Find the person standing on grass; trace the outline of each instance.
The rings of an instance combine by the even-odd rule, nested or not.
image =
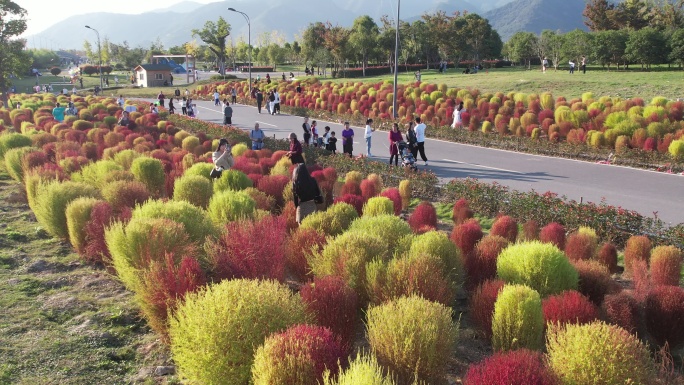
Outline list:
[[[371,125],[373,122],[373,120],[369,118],[366,122],[365,131],[364,135],[366,143],[367,149],[367,157],[372,157],[371,150],[372,134],[375,130],[375,128],[372,128]]]
[[[262,105],[264,97],[262,92],[260,89],[256,88],[256,98],[258,113],[261,113]]]
[[[545,73],[548,67],[549,63],[547,58],[545,56],[542,62],[542,72]]]
[[[390,157],[389,164],[392,165],[392,159],[396,167],[398,164],[399,153],[398,146],[398,142],[402,141],[403,138],[399,129],[399,124],[394,122],[391,130],[389,134],[390,148]]]
[[[421,117],[415,117],[416,125],[415,129],[416,139],[416,145],[417,149],[420,154],[425,166],[428,166],[428,160],[425,154],[424,144],[425,140],[425,135],[426,125],[421,122]]]
[[[232,125],[232,120],[233,110],[227,100],[226,101],[224,109],[224,125]]]
[[[158,101],[159,101],[159,105],[160,107],[164,107],[165,96],[162,91],[161,90],[157,97]]]
[[[303,137],[304,145],[308,146],[311,136],[311,126],[309,123],[309,118],[305,117],[302,125],[303,133]]]
[[[254,128],[250,133],[250,138],[252,142],[252,150],[259,150],[263,148],[263,143],[265,136],[264,132],[260,129],[259,123],[255,123]]]
[[[353,145],[354,131],[349,127],[349,122],[344,122],[344,128],[342,132],[343,146],[343,153],[347,154],[349,157],[353,157]]]
[[[586,63],[587,61],[585,56],[582,56],[581,59],[580,70],[584,73],[582,74],[586,74]]]
[[[214,102],[215,106],[219,106],[220,104],[220,95],[218,91],[215,91],[213,94]]]

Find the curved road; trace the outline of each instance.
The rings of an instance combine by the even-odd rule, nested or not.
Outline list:
[[[498,150],[431,139],[427,139],[425,145],[429,166],[424,166],[418,154],[420,168],[427,168],[432,171],[444,182],[454,178],[470,177],[490,182],[496,182],[520,191],[554,192],[573,200],[599,203],[603,198],[608,204],[639,212],[646,216],[656,216],[671,225],[684,222],[684,176],[630,168]],[[271,116],[263,109],[260,115],[254,106],[233,105],[233,125],[246,130],[251,129],[256,121],[267,134],[276,138],[286,138],[290,132],[295,132],[301,139],[303,118],[286,114]],[[389,160],[389,141],[387,132],[377,131],[373,134],[372,151],[374,160]],[[220,124],[224,121],[221,108],[208,101],[197,101],[200,119]],[[355,133],[354,154],[365,153],[365,143],[363,139],[364,127],[354,127]],[[340,150],[342,125],[338,123],[318,121],[319,133],[323,133],[323,127],[330,126],[336,133]]]

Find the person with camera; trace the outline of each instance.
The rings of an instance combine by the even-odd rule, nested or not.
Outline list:
[[[209,175],[214,179],[220,178],[223,171],[229,169],[233,166],[234,161],[231,152],[231,147],[227,139],[224,138],[220,139],[218,147],[216,151],[212,153],[212,160],[214,164],[214,168]]]

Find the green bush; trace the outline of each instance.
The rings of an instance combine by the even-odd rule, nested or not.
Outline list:
[[[217,230],[209,218],[207,212],[187,202],[181,201],[173,201],[167,202],[159,200],[154,200],[137,207],[133,211],[132,218],[165,218],[183,224],[186,231],[192,241],[200,245],[204,243],[207,237],[215,237],[217,234]]]
[[[233,157],[238,157],[242,155],[245,151],[249,150],[249,147],[244,143],[237,143],[231,147],[231,153]]]
[[[394,205],[392,201],[388,198],[378,196],[380,197],[373,197],[368,200],[363,207],[363,217],[372,217],[382,215],[394,215]]]
[[[196,175],[201,176],[211,181],[210,172],[214,168],[213,164],[209,163],[195,163],[189,168],[184,172],[183,176]]]
[[[68,239],[69,235],[66,216],[66,209],[69,203],[78,198],[83,197],[87,197],[100,198],[100,193],[95,187],[82,183],[69,181],[63,182],[54,181],[46,184],[40,184],[37,188],[34,200],[34,213],[38,221],[50,235],[63,239]]]
[[[497,262],[497,274],[501,279],[510,284],[519,284],[526,285],[534,289],[543,297],[553,294],[557,294],[567,290],[577,290],[578,284],[578,274],[562,251],[552,244],[535,241],[523,242],[509,246],[500,253]]]
[[[270,334],[279,332],[294,324],[307,322],[304,305],[298,295],[293,293],[285,286],[273,281],[239,280],[225,280],[196,293],[188,294],[170,321],[170,347],[180,377],[190,383],[240,385],[250,383],[254,352]]]
[[[252,218],[255,212],[256,206],[256,202],[246,193],[239,191],[226,190],[226,191],[216,193],[210,200],[208,207],[209,218],[218,226],[222,226],[232,221],[244,219]]]
[[[23,159],[25,155],[35,150],[30,147],[21,147],[17,148],[13,148],[7,151],[4,156],[6,169],[9,175],[15,180],[20,183],[23,183],[23,177],[24,173],[23,166]]]
[[[252,180],[247,177],[247,175],[240,171],[234,170],[225,170],[222,174],[220,178],[216,179],[213,187],[215,192],[220,192],[230,190],[236,191],[240,191],[253,186]]]
[[[0,136],[0,159],[4,158],[6,152],[13,148],[28,147],[32,146],[32,142],[29,136],[16,133],[6,133],[1,135]]]
[[[400,244],[400,240],[406,236],[413,234],[411,229],[407,222],[396,216],[387,214],[373,217],[362,217],[352,222],[349,231],[359,232],[363,234],[375,235],[386,242],[387,246],[390,251],[394,251]]]
[[[597,321],[589,324],[569,324],[562,326],[555,325],[549,328],[547,339],[548,363],[564,385],[585,384],[652,384],[655,373],[654,366],[646,346],[639,341],[637,337],[620,327]]]
[[[328,208],[326,211],[319,211],[305,217],[300,226],[300,228],[307,228],[322,232],[326,235],[331,236],[335,236],[340,234],[344,231],[348,229],[351,224],[358,218],[358,214],[354,207],[346,203],[336,203]]]
[[[372,355],[357,353],[357,357],[351,361],[348,368],[344,369],[340,368],[340,372],[336,380],[327,371],[324,375],[323,385],[394,385],[396,384],[388,373],[379,364],[376,358]]]
[[[505,351],[523,348],[535,350],[541,350],[543,346],[544,332],[544,320],[541,299],[536,291],[524,285],[505,285],[495,301],[492,323],[492,344],[495,351]]]
[[[90,216],[93,206],[101,201],[91,197],[82,197],[71,201],[66,207],[66,214],[67,227],[70,241],[75,250],[80,254],[82,253],[85,242],[85,229],[86,225],[90,220]]]
[[[121,166],[124,170],[128,170],[131,168],[133,161],[141,156],[141,154],[131,149],[127,149],[129,150],[124,150],[117,153],[113,156],[113,161]]]
[[[158,197],[162,196],[164,189],[166,177],[163,164],[160,160],[148,157],[139,157],[132,161],[130,170],[138,181],[143,182],[152,196]]]
[[[673,158],[678,161],[680,161],[684,160],[684,140],[673,140],[670,144],[668,148],[668,151]]]
[[[181,148],[186,151],[192,153],[195,148],[200,145],[200,139],[194,136],[189,136],[185,138],[184,138],[181,143]]]
[[[103,187],[108,176],[117,171],[123,171],[123,167],[111,160],[102,160],[83,166],[79,171],[71,175],[71,180],[78,182],[82,182],[101,189]]]
[[[206,209],[213,194],[213,188],[210,179],[197,175],[184,175],[174,181],[174,194],[173,199],[177,201],[186,201],[200,208]]]
[[[462,284],[464,279],[464,269],[462,257],[459,250],[454,243],[450,241],[448,237],[445,233],[437,231],[429,231],[412,239],[411,245],[408,254],[411,255],[428,254],[436,256],[442,260],[446,276],[457,286]]]
[[[443,381],[447,364],[450,361],[458,334],[459,325],[452,320],[452,311],[449,307],[415,296],[401,298],[378,306],[370,307],[367,314],[367,332],[369,344],[381,364],[390,368],[397,376],[401,383],[417,380],[433,383]]]

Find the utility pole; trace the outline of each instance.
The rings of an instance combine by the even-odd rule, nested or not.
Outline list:
[[[393,97],[393,115],[394,119],[398,118],[397,106],[398,74],[398,58],[399,36],[399,29],[400,19],[399,21],[400,13],[400,0],[397,0],[397,10],[395,42],[394,69],[394,74]]]

